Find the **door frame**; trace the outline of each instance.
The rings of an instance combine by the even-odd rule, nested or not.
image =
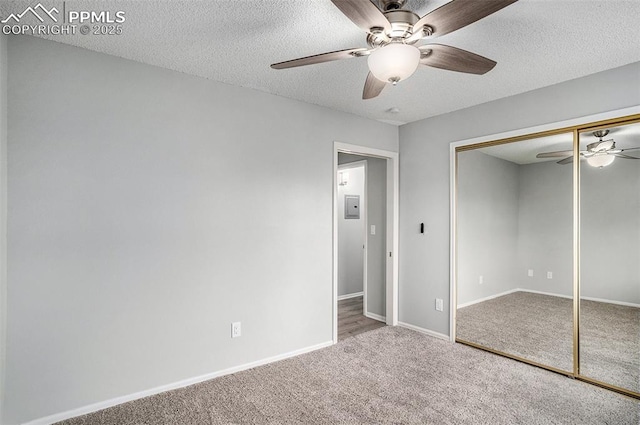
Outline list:
[[[333,294],[332,299],[333,321],[333,340],[334,344],[338,342],[338,266],[338,218],[337,201],[338,153],[344,153],[384,159],[387,159],[386,216],[386,252],[388,253],[386,267],[386,324],[395,327],[398,323],[398,285],[399,245],[398,241],[399,227],[399,153],[395,152],[335,141],[333,149],[333,175],[332,182],[333,204],[333,259],[332,263],[333,273]],[[365,226],[365,235],[368,230]]]
[[[363,277],[362,281],[363,289],[363,314],[366,315],[367,309],[367,294],[368,246],[368,186],[367,182],[368,164],[366,160],[361,160],[343,164],[338,164],[338,173],[345,170],[360,168],[363,168],[364,175],[363,188],[363,198],[360,204],[361,208],[361,214],[363,221],[363,265]],[[340,211],[338,211],[338,216],[336,216],[336,221],[339,221],[339,217]],[[336,207],[338,200],[336,197]],[[339,266],[336,263],[336,268]]]

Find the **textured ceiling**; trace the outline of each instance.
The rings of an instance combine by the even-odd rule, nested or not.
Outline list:
[[[553,161],[557,161],[563,158],[536,158],[537,153],[567,150],[571,150],[573,145],[573,134],[571,132],[561,134],[543,137],[488,147],[479,149],[480,152],[521,165],[542,162]],[[609,128],[610,133],[603,140],[614,139],[617,149],[640,148],[640,124],[631,124],[619,127]],[[583,151],[588,144],[599,141],[591,132],[584,132],[580,134],[580,147]],[[640,157],[640,150],[625,152],[631,156]]]
[[[532,139],[484,148],[478,149],[483,153],[521,165],[541,162],[556,161],[563,158],[536,158],[537,153],[572,149],[573,141],[573,133],[568,133]]]
[[[67,0],[64,6],[67,10],[125,11],[126,17],[122,35],[52,35],[45,38],[226,83],[250,88],[379,120],[401,123],[409,122],[475,105],[635,62],[640,61],[640,0],[522,0],[478,22],[437,39],[438,43],[448,44],[483,55],[498,62],[496,68],[484,76],[469,75],[425,67],[396,87],[389,87],[377,98],[365,101],[361,99],[363,83],[368,70],[366,58],[357,58],[285,70],[273,70],[268,66],[272,63],[324,52],[355,47],[366,47],[365,35],[328,0],[141,1],[125,0],[87,1]],[[36,5],[39,1],[1,1],[0,15],[3,19],[10,13],[21,12],[28,5]],[[407,7],[421,15],[447,2],[442,0],[410,0]],[[64,2],[56,0],[39,0],[46,7],[55,6],[61,10]],[[397,113],[386,112],[393,107],[400,109]]]

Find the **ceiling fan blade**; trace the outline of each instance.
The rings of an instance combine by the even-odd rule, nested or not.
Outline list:
[[[389,31],[391,30],[391,24],[381,10],[369,0],[331,0],[334,5],[355,24],[364,31],[370,33],[372,28],[380,28]]]
[[[573,156],[571,156],[557,162],[558,164],[562,164],[563,165],[568,164],[573,162]]]
[[[319,54],[287,61],[276,63],[271,65],[271,68],[276,69],[284,69],[332,61],[356,57],[355,52],[363,52],[369,50],[365,48],[355,48]]]
[[[563,157],[572,156],[573,154],[573,150],[568,150],[564,151],[559,151],[540,153],[536,155],[536,158],[546,158]]]
[[[369,72],[366,79],[363,91],[363,95],[362,97],[364,100],[373,98],[378,96],[386,86],[386,83],[379,80],[370,72]]]
[[[596,151],[598,146],[600,145],[601,141],[596,141],[598,142],[594,142],[587,145],[587,151],[591,152]]]
[[[480,55],[447,45],[435,44],[427,44],[429,45],[420,46],[420,50],[425,53],[431,51],[428,55],[420,60],[420,64],[423,65],[453,71],[481,75],[486,73],[495,67],[496,62]]]
[[[591,152],[605,151],[613,148],[614,144],[613,138],[608,140],[600,140],[596,142],[591,143],[587,145],[587,150]]]
[[[413,32],[421,31],[426,24],[433,29],[433,34],[437,36],[441,36],[464,27],[498,11],[518,0],[488,0],[484,1],[472,0],[452,0],[452,1],[434,10],[421,18],[413,27]]]
[[[619,150],[621,151],[621,152],[633,150],[637,150],[640,149],[640,147],[634,147],[632,148],[627,148]]]
[[[623,154],[619,153],[615,154],[613,154],[617,157],[628,159],[640,159],[639,157],[636,157]]]

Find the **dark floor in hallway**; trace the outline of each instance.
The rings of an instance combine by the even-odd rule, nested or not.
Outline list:
[[[361,296],[338,301],[338,340],[340,340],[379,328],[386,326],[385,323],[369,318],[363,315],[363,297]]]

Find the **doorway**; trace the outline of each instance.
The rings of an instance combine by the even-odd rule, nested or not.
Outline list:
[[[334,343],[345,338],[383,326],[397,324],[397,183],[397,153],[350,145],[336,143],[334,153],[334,286]]]
[[[386,312],[384,300],[385,266],[385,248],[384,231],[385,227],[386,169],[386,160],[350,154],[338,153],[338,194],[337,198],[338,212],[338,339],[340,340],[384,326]]]

